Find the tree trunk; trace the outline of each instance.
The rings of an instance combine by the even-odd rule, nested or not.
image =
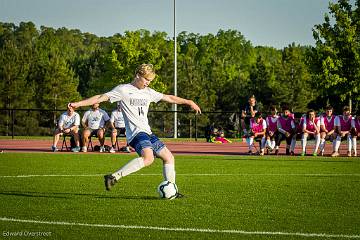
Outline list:
[[[352,113],[352,95],[350,92],[349,99],[349,104],[348,104],[350,109],[350,113]]]

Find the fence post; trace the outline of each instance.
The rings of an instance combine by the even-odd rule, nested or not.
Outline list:
[[[198,134],[197,127],[197,116],[195,113],[195,141],[197,141]]]
[[[191,140],[192,137],[192,120],[190,117],[189,122],[189,136]]]
[[[12,130],[12,139],[14,139],[14,131],[15,119],[15,115],[14,117],[15,113],[15,111],[13,108],[11,111],[11,119],[12,125],[11,123],[12,127],[11,126]]]

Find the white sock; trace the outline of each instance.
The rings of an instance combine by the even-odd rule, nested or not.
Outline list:
[[[175,175],[176,177],[175,169],[175,165],[173,164],[163,164],[163,174],[164,180],[169,181],[173,183],[175,183]]]
[[[320,135],[318,134],[319,135],[315,135],[315,144],[314,153],[318,153],[317,152],[319,148],[320,142]]]
[[[319,149],[320,147],[320,152],[323,152],[325,147],[325,143],[326,143],[325,139],[321,139],[320,142]]]
[[[305,152],[306,150],[307,141],[307,137],[303,136],[302,137],[301,142],[302,148],[302,152]]]
[[[351,152],[352,148],[352,139],[350,135],[347,137],[348,147],[348,151]]]
[[[116,180],[118,180],[122,177],[124,177],[141,169],[145,166],[144,163],[144,161],[142,157],[139,157],[132,160],[131,160],[117,171],[111,175],[115,176]]]
[[[355,137],[353,138],[352,139],[353,143],[352,144],[353,149],[355,154],[357,154],[357,138]]]
[[[274,149],[276,145],[276,144],[275,140],[272,140],[271,143],[271,149]]]
[[[255,140],[251,137],[249,138],[247,139],[249,139],[248,142],[248,146],[250,151],[252,151],[253,145],[253,141]]]
[[[339,136],[338,135],[335,141],[334,147],[334,151],[337,152],[338,152],[341,142],[341,137]]]

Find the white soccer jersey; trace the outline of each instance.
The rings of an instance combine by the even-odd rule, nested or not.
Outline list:
[[[151,129],[149,125],[147,116],[149,108],[150,102],[158,102],[163,98],[163,94],[156,91],[148,87],[143,89],[139,89],[131,84],[121,84],[116,87],[112,90],[106,94],[109,98],[110,102],[118,102],[120,106],[123,113],[125,122],[127,142],[131,142],[134,137],[140,132],[144,132],[148,134],[152,134]]]
[[[341,125],[340,116],[343,117],[340,115],[338,116],[336,116],[334,122],[334,126],[340,127]]]
[[[354,116],[351,121],[351,128],[355,128],[358,132],[360,130],[359,125],[360,127],[360,122],[357,116]]]
[[[70,128],[74,126],[79,126],[80,124],[80,116],[78,113],[74,112],[73,113],[70,117],[67,112],[64,112],[60,117],[58,123],[58,127],[62,129],[66,129]]]
[[[87,126],[92,129],[96,129],[103,128],[106,122],[110,120],[110,118],[107,113],[103,110],[102,109],[98,109],[94,111],[93,109],[89,109],[89,110],[85,112],[83,117],[82,120],[83,122],[87,123]]]
[[[350,120],[346,121],[345,122],[344,117],[343,115],[339,115],[335,117],[334,124],[336,126],[341,127],[341,123],[344,122],[342,123],[347,123],[349,121],[351,122],[352,121],[352,117],[350,114],[349,119]],[[351,126],[351,123],[350,124]]]
[[[312,122],[311,123],[309,119],[309,123],[311,129],[312,127],[312,125],[317,125],[315,126],[319,128],[320,128],[321,117],[319,120],[319,118],[315,118],[314,120],[314,124]],[[302,128],[307,129],[307,125],[308,121],[306,115],[303,119],[303,121]]]
[[[325,118],[327,118],[327,116],[321,115],[320,118],[320,125],[326,126],[325,125]],[[330,119],[328,118],[328,120],[332,120]]]
[[[267,128],[267,122],[264,118],[262,121],[262,128],[263,130]],[[251,129],[255,126],[253,125],[257,125],[259,124],[254,121],[250,121],[250,129]]]
[[[343,115],[340,115],[335,118],[334,123],[335,126],[340,128],[340,131],[350,131],[351,127],[352,118],[351,114],[348,118],[348,120],[345,120]]]
[[[115,128],[125,128],[124,116],[123,116],[122,112],[116,109],[117,110],[115,110],[111,113],[110,122],[113,123]]]

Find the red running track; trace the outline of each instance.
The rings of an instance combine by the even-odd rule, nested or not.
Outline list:
[[[208,143],[201,141],[188,141],[180,142],[168,141],[164,140],[166,145],[174,154],[195,155],[247,155],[248,149],[245,142],[235,142],[226,144],[222,144]],[[0,150],[7,152],[51,152],[50,148],[53,141],[47,140],[26,140],[12,139],[8,140],[0,139]],[[342,143],[340,149],[340,153],[346,157],[347,149],[346,143]],[[325,155],[330,155],[332,151],[331,145],[327,143],[325,150]],[[297,145],[295,149],[295,153],[298,154],[301,152],[300,146],[300,141],[297,141]],[[284,144],[281,145],[279,151],[281,155],[285,154]],[[308,145],[308,155],[312,152],[313,145]],[[58,148],[61,148],[62,139],[58,144]],[[98,144],[97,140],[93,140],[94,145]],[[83,154],[95,153],[90,150],[88,153],[80,153]],[[119,144],[121,146],[125,144],[125,141]],[[109,140],[104,144],[110,145]],[[118,154],[126,154],[124,153],[115,153]]]

